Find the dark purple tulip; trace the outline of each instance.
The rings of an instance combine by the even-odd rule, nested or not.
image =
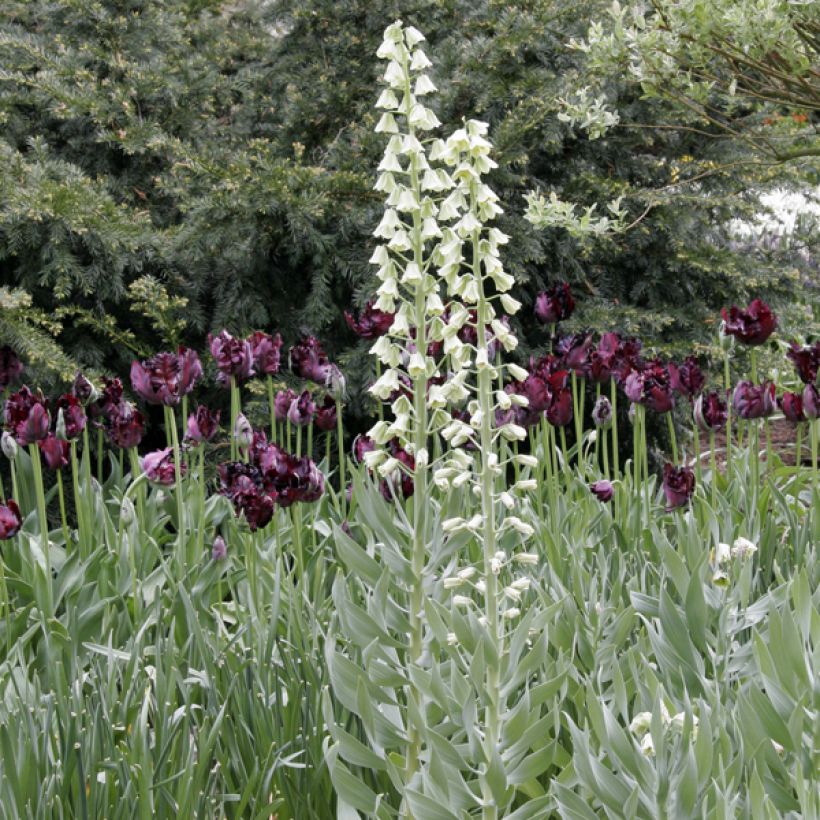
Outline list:
[[[46,438],[38,441],[38,446],[45,462],[48,468],[54,470],[58,470],[67,466],[69,462],[69,445],[68,441],[56,438],[56,436],[49,434]]]
[[[197,444],[212,440],[219,429],[220,411],[212,411],[207,407],[203,405],[198,405],[195,412],[188,416],[185,438]]]
[[[586,376],[590,366],[590,356],[592,345],[592,333],[588,332],[562,336],[557,342],[556,351],[558,355],[562,360],[563,366],[581,376]]]
[[[103,389],[101,394],[87,406],[87,411],[95,426],[99,427],[113,415],[117,413],[117,409],[122,402],[123,392],[123,386],[120,378],[113,378],[103,377]]]
[[[24,446],[43,439],[48,435],[50,424],[50,419],[46,401],[40,392],[34,395],[28,387],[24,386],[18,391],[9,396],[6,402],[4,416],[6,425],[13,434],[18,444]]]
[[[288,410],[287,417],[292,424],[298,427],[302,427],[311,424],[316,411],[316,404],[313,402],[311,394],[308,390],[304,390],[297,398],[293,400]]]
[[[227,546],[223,536],[216,536],[212,544],[211,557],[213,561],[223,561],[227,556]]]
[[[614,490],[612,483],[610,481],[601,479],[590,484],[590,489],[595,496],[601,501],[606,503],[612,499]]]
[[[55,404],[55,412],[58,417],[61,410],[66,438],[70,440],[78,438],[81,434],[87,423],[87,419],[85,411],[80,401],[73,394],[64,394],[58,398]]]
[[[535,304],[535,315],[543,324],[554,324],[569,318],[574,310],[575,305],[568,282],[561,282],[538,294]]]
[[[310,335],[292,347],[289,354],[291,371],[298,376],[319,385],[326,385],[330,374],[330,364],[319,340]]]
[[[231,501],[237,515],[243,514],[252,532],[264,526],[271,520],[273,513],[273,498],[263,489],[262,475],[258,467],[242,462],[227,462],[217,466],[220,482],[219,493],[228,497]]]
[[[363,463],[365,453],[370,452],[376,449],[375,443],[366,435],[359,434],[354,438],[352,449],[352,455],[356,463],[359,464]]]
[[[812,346],[801,346],[792,341],[786,355],[794,364],[800,379],[806,384],[812,384],[816,381],[818,372],[820,369],[820,341],[816,341]]]
[[[572,391],[565,386],[551,392],[550,403],[546,410],[546,419],[552,426],[561,427],[568,425],[572,420],[573,414]]]
[[[242,383],[254,374],[254,359],[252,346],[250,340],[235,338],[225,329],[215,336],[209,333],[208,338],[209,349],[218,369],[217,382],[223,386],[229,386],[232,376],[237,383]]]
[[[592,420],[596,427],[603,428],[608,428],[612,422],[612,407],[608,398],[600,395],[597,399],[592,411]]]
[[[373,307],[373,301],[368,301],[359,316],[358,321],[348,310],[344,313],[347,324],[354,333],[361,338],[370,340],[382,336],[389,331],[394,319],[394,314],[382,311]]]
[[[803,411],[806,417],[813,420],[820,417],[820,392],[814,384],[807,384],[804,388],[802,396],[802,401]]]
[[[298,457],[288,453],[283,449],[274,444],[269,444],[258,456],[257,466],[261,472],[264,489],[280,506],[287,507],[296,502],[310,502],[318,500],[324,490],[324,477],[311,459],[306,456]]]
[[[139,446],[145,432],[145,422],[143,414],[128,402],[121,402],[109,409],[105,429],[110,442],[123,449],[128,449]]]
[[[274,375],[280,372],[282,339],[279,333],[272,336],[261,331],[256,331],[248,339],[252,349],[253,363],[253,369],[259,375]]]
[[[22,517],[17,503],[12,499],[8,499],[4,504],[0,504],[0,540],[7,540],[11,538],[18,532],[22,525]]]
[[[3,390],[18,379],[21,375],[24,369],[23,365],[12,348],[8,346],[3,346],[0,350],[0,390]]]
[[[72,385],[71,393],[83,406],[87,405],[98,397],[96,389],[89,379],[78,370]]]
[[[182,397],[191,392],[202,374],[201,364],[195,351],[180,346],[177,353],[165,352],[159,353],[142,362],[136,361],[132,362],[130,374],[132,387],[144,400],[151,404],[170,406],[178,405]]]
[[[786,419],[795,424],[806,421],[806,417],[803,411],[803,403],[801,394],[792,392],[786,392],[778,399],[778,403]]]
[[[169,486],[175,483],[175,466],[172,447],[162,449],[148,453],[140,459],[140,465],[148,480],[152,483],[164,486]],[[185,464],[181,462],[180,467],[181,476],[185,474]]]
[[[759,385],[755,385],[750,381],[745,380],[738,383],[733,394],[733,407],[738,416],[743,419],[748,420],[763,418],[771,415],[775,408],[775,385],[769,381]]]
[[[667,365],[671,387],[680,395],[693,400],[702,390],[705,384],[705,377],[700,369],[694,356],[688,356],[680,366],[672,362]]]
[[[702,393],[695,399],[693,411],[695,422],[701,430],[708,432],[722,428],[726,423],[728,415],[728,409],[725,401],[718,392],[713,391],[707,394]]]
[[[323,431],[331,431],[335,429],[337,424],[337,408],[336,401],[331,395],[326,395],[323,404],[316,408],[315,422],[317,427]]]
[[[722,309],[721,313],[724,323],[724,332],[729,335],[735,336],[742,344],[753,346],[763,344],[771,335],[777,327],[777,318],[768,305],[757,297],[749,305],[744,311],[733,304],[729,310]]]
[[[665,413],[671,411],[674,405],[674,397],[667,368],[657,359],[643,365],[642,369],[636,369],[629,373],[624,382],[624,392],[633,403],[645,405],[657,413]]]
[[[274,411],[276,420],[283,423],[287,420],[288,412],[293,401],[297,398],[297,394],[290,387],[277,392],[274,401]]]
[[[601,352],[598,348],[590,351],[588,362],[587,377],[593,382],[599,384],[607,383],[612,375],[612,365],[614,357]]]
[[[612,343],[613,339],[617,339],[617,347],[613,356],[611,367],[613,376],[618,383],[622,385],[631,372],[643,369],[644,363],[641,355],[642,344],[639,339],[632,337],[624,339],[614,333],[604,334],[598,348],[600,352],[605,337],[608,341],[608,345]]]
[[[695,490],[695,477],[693,471],[686,467],[676,467],[668,463],[664,466],[662,487],[667,502],[666,511],[686,505]]]

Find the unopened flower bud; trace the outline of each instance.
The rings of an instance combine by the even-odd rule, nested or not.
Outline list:
[[[224,560],[227,556],[227,546],[223,536],[216,536],[213,542],[211,553],[212,560],[217,561]]]
[[[13,436],[8,431],[4,431],[0,440],[0,447],[3,453],[10,461],[14,461],[17,458],[18,446]]]
[[[63,409],[61,407],[58,411],[55,426],[55,437],[59,440],[66,441],[68,440]]]
[[[253,441],[253,430],[250,423],[243,413],[241,413],[237,416],[234,428],[234,437],[239,448],[245,450],[249,449]]]

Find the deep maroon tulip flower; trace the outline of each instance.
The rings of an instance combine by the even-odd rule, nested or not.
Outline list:
[[[203,405],[199,405],[194,413],[188,417],[185,437],[186,439],[197,444],[212,440],[218,431],[220,418],[220,411],[212,411],[207,407]]]
[[[573,414],[572,391],[565,386],[551,392],[549,405],[546,410],[546,419],[552,426],[561,427],[568,425],[572,420]]]
[[[191,392],[202,374],[201,364],[195,351],[180,346],[177,353],[162,352],[142,362],[136,361],[132,363],[130,375],[133,389],[146,401],[151,404],[170,406],[178,405],[182,397]]]
[[[562,336],[557,342],[556,351],[562,362],[564,367],[575,372],[579,376],[586,376],[590,366],[590,355],[592,347],[592,333],[587,332]]]
[[[289,356],[291,369],[293,373],[302,378],[313,382],[319,385],[326,385],[330,374],[330,364],[319,340],[310,335],[291,348]]]
[[[803,411],[806,417],[813,420],[820,418],[820,392],[814,384],[807,384],[804,388],[802,396],[802,401]]]
[[[575,305],[568,282],[561,282],[538,294],[535,304],[535,315],[543,324],[554,324],[567,319],[572,315]]]
[[[786,419],[795,424],[806,421],[806,417],[803,411],[803,403],[801,393],[787,392],[778,399],[778,403]]]
[[[608,382],[612,375],[612,364],[615,356],[609,356],[596,349],[592,349],[589,355],[587,376],[593,383],[602,384]]]
[[[223,561],[227,556],[227,546],[223,536],[216,536],[212,544],[211,557],[213,561]]]
[[[658,359],[643,364],[642,369],[633,370],[626,378],[624,382],[624,392],[633,403],[645,405],[657,413],[665,413],[671,411],[674,405],[674,397],[668,370]]]
[[[382,336],[389,331],[394,319],[394,314],[382,311],[374,307],[373,301],[368,301],[359,316],[358,321],[349,310],[344,313],[347,324],[354,333],[361,338],[370,340]]]
[[[596,427],[601,428],[608,428],[612,422],[612,407],[608,398],[600,395],[597,399],[592,411],[592,420]]]
[[[606,503],[612,499],[614,490],[612,483],[609,481],[604,479],[593,482],[590,486],[591,492],[601,501]]]
[[[257,331],[248,338],[252,350],[253,362],[253,370],[259,375],[271,376],[280,373],[282,339],[279,333],[272,336],[261,331]]]
[[[24,386],[7,399],[5,407],[5,423],[14,436],[19,445],[24,446],[43,439],[48,435],[50,424],[50,419],[46,401],[40,392],[34,395],[28,387]]]
[[[0,504],[0,540],[7,540],[13,537],[20,529],[22,525],[22,517],[17,503],[12,499],[8,499],[4,504]]]
[[[733,305],[728,311],[724,308],[721,312],[724,323],[724,332],[735,337],[740,342],[746,345],[754,346],[762,344],[768,339],[777,327],[777,318],[768,305],[757,297],[749,305],[745,310]]]
[[[315,422],[318,429],[327,432],[335,429],[337,422],[337,409],[336,400],[330,395],[326,395],[322,405],[316,407]]]
[[[413,474],[415,470],[415,459],[399,443],[395,438],[389,442],[388,447],[389,454],[398,460],[404,469],[399,468],[394,476],[383,479],[380,483],[380,491],[385,499],[390,500],[397,494],[404,498],[410,498],[414,493],[414,485]]]
[[[103,377],[103,389],[97,398],[92,400],[87,406],[87,413],[97,427],[101,426],[117,412],[123,397],[123,385],[119,378],[112,378]]]
[[[237,383],[242,383],[254,374],[254,358],[251,340],[234,338],[226,329],[216,335],[208,334],[208,340],[209,348],[218,369],[217,382],[223,386],[230,386],[232,376]]]
[[[69,445],[68,441],[56,438],[56,436],[49,434],[46,438],[38,441],[38,446],[45,462],[48,468],[52,470],[58,470],[67,466],[69,462]]]
[[[308,390],[304,390],[297,398],[293,400],[288,410],[287,417],[292,424],[298,427],[302,427],[311,424],[316,411],[316,405],[312,398],[311,394]]]
[[[72,385],[71,393],[84,407],[99,397],[96,389],[89,379],[78,370]]]
[[[298,396],[290,387],[285,389],[278,391],[274,399],[274,412],[276,420],[283,423],[287,420],[289,410],[291,405]]]
[[[763,418],[771,415],[775,408],[775,385],[768,381],[758,386],[749,381],[744,380],[738,383],[733,394],[733,407],[738,416],[743,419],[748,420]]]
[[[306,456],[298,457],[288,453],[283,449],[274,444],[270,444],[261,452],[257,463],[260,470],[265,491],[282,507],[287,507],[296,502],[310,502],[318,500],[324,490],[324,477],[311,459]]]
[[[173,449],[169,447],[148,453],[139,460],[143,472],[151,483],[165,486],[169,486],[175,483],[175,466],[173,454]],[[185,463],[180,463],[180,474],[185,475]]]
[[[359,464],[363,463],[365,453],[375,450],[376,446],[372,439],[365,435],[359,434],[354,438],[352,449],[352,455],[356,463]]]
[[[686,505],[695,490],[695,477],[693,471],[686,467],[676,467],[668,463],[664,466],[662,487],[667,502],[666,511],[670,511],[676,508]]]
[[[809,346],[801,346],[792,341],[786,355],[794,364],[800,378],[805,384],[811,384],[815,383],[820,366],[820,340]]]
[[[18,379],[21,375],[24,369],[23,365],[13,350],[8,346],[3,346],[0,350],[0,390],[3,390]]]
[[[81,434],[86,425],[87,421],[86,414],[82,404],[73,394],[64,394],[58,398],[55,404],[55,413],[58,419],[61,412],[66,439],[71,440],[78,438]]]
[[[273,498],[264,490],[261,471],[255,466],[241,462],[226,462],[217,467],[220,481],[219,492],[230,499],[238,516],[243,514],[252,532],[265,525],[272,519],[274,505]]]
[[[121,449],[128,449],[139,446],[145,432],[145,420],[143,414],[128,402],[121,402],[109,409],[105,427],[109,441]]]
[[[700,429],[707,432],[719,429],[726,425],[728,414],[728,409],[725,401],[718,392],[713,391],[707,394],[702,393],[695,399],[693,411],[695,422]]]
[[[705,384],[705,378],[694,356],[688,356],[680,366],[670,362],[668,366],[669,380],[672,388],[680,395],[692,400],[701,392]]]

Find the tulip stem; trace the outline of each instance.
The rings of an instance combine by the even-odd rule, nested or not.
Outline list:
[[[667,423],[670,439],[672,450],[673,461],[676,466],[678,466],[678,453],[675,428],[671,410],[665,414],[667,418]]]
[[[206,519],[205,506],[206,495],[205,490],[205,446],[203,441],[198,445],[198,484],[200,525],[197,527],[196,550],[196,556],[197,560],[201,560],[204,543],[204,523]]]
[[[820,437],[820,419],[815,419],[810,422],[812,472],[812,505],[814,513],[814,520],[813,537],[814,541],[820,540],[820,498],[818,498],[818,440]]]
[[[307,428],[307,443],[306,454],[309,458],[313,459],[313,424],[312,419]]]
[[[618,432],[617,392],[617,387],[615,379],[610,377],[610,391],[612,410],[612,436],[613,458],[613,475],[617,480],[620,471]]]
[[[695,457],[695,470],[697,486],[700,487],[702,484],[702,472],[700,448],[700,431],[697,424],[693,424],[693,445]]]
[[[64,488],[61,469],[57,469],[56,473],[58,490],[59,506],[61,518],[61,524],[64,540],[65,550],[68,552],[71,540],[67,523],[66,510],[65,503]]]
[[[578,387],[576,374],[574,369],[571,374],[571,383],[573,407],[573,414],[577,454],[577,466],[583,480],[584,468],[582,460],[581,446],[583,433],[581,417],[579,407]],[[565,457],[566,455],[566,447],[565,449]]]
[[[730,481],[732,472],[732,401],[731,384],[730,361],[727,352],[724,357],[724,382],[727,404],[726,435],[726,465],[727,481]]]
[[[274,390],[273,379],[269,374],[266,379],[269,407],[271,430],[272,443],[277,444],[277,427],[275,411]]]
[[[297,425],[296,432],[296,454],[297,458],[301,457],[302,433],[302,429],[301,425]]]
[[[104,450],[103,431],[101,427],[97,433],[97,478],[101,488],[103,484],[103,456]]]
[[[795,466],[798,471],[801,466],[802,462],[802,449],[803,423],[798,423],[796,426],[795,460]]]
[[[137,447],[128,447],[132,485],[140,481],[141,472]],[[137,494],[137,510],[141,529],[145,527],[146,520],[145,515],[145,489],[141,482]]]
[[[343,513],[346,514],[346,466],[345,462],[346,458],[346,451],[344,443],[344,435],[343,418],[341,397],[336,395],[336,412],[337,434],[337,441],[339,465],[339,486]],[[328,471],[330,468],[330,460],[328,456]],[[379,409],[382,410],[382,403],[379,401]]]
[[[41,540],[41,547],[44,555],[46,583],[45,588],[46,596],[44,617],[50,618],[53,614],[52,571],[51,567],[49,533],[47,514],[39,447],[33,443],[28,446],[31,460],[34,479]]]
[[[711,476],[711,495],[713,512],[716,510],[717,482],[717,461],[715,449],[716,445],[715,440],[715,432],[711,428],[709,432],[710,454]]]
[[[178,547],[177,552],[177,557],[181,569],[187,573],[188,561],[186,539],[185,507],[182,493],[181,455],[175,417],[174,407],[170,406],[166,408],[167,425],[171,428],[175,478],[175,491],[177,506]]]

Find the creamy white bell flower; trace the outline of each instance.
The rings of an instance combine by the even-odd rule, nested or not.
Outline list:
[[[757,552],[758,548],[753,542],[743,537],[737,537],[733,543],[731,551],[731,557],[742,560],[747,557],[752,555]]]

